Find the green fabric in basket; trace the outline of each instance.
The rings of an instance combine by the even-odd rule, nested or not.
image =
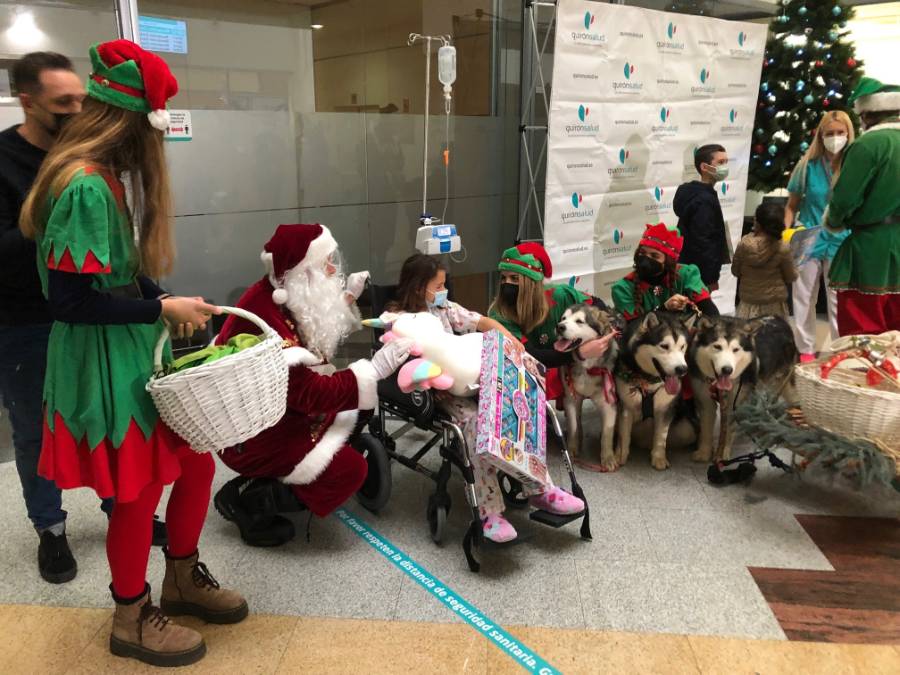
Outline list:
[[[212,345],[179,358],[171,363],[167,370],[170,374],[216,361],[224,357],[232,355],[262,343],[263,337],[247,334],[238,334],[230,339],[225,345]]]

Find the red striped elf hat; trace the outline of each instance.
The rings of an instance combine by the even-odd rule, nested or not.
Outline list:
[[[653,248],[678,261],[683,245],[683,238],[676,229],[670,229],[662,222],[655,225],[647,224],[644,233],[638,245]]]
[[[147,113],[149,122],[155,128],[164,132],[171,120],[165,104],[178,92],[178,84],[165,61],[156,55],[127,40],[120,39],[95,45],[89,49],[93,70],[87,82],[87,92],[93,98],[111,105],[133,111]]]

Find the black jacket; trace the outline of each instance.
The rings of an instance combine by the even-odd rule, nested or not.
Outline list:
[[[679,217],[678,226],[685,241],[678,261],[683,264],[692,264],[698,267],[704,284],[718,283],[722,265],[729,261],[724,217],[714,187],[698,181],[692,181],[681,185],[677,190],[673,202],[674,212]]]
[[[24,238],[18,228],[20,209],[47,152],[30,144],[17,132],[17,125],[0,132],[0,325],[49,323],[52,319],[41,289],[38,273],[35,243]]]

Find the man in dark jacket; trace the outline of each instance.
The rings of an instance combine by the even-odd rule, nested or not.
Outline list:
[[[728,259],[728,253],[725,223],[720,204],[714,188],[716,182],[724,180],[728,175],[728,157],[724,147],[715,143],[700,147],[695,154],[694,163],[701,179],[682,184],[676,192],[673,203],[675,213],[679,218],[678,227],[684,239],[684,243],[679,262],[683,264],[693,264],[699,268],[702,281],[710,291],[717,290],[721,269]]]

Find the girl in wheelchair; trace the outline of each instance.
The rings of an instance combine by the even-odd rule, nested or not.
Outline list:
[[[519,345],[518,340],[498,321],[467,309],[449,300],[446,286],[447,270],[436,257],[416,253],[405,261],[402,268],[394,302],[388,304],[386,310],[394,312],[427,312],[439,318],[446,332],[461,334],[474,331],[485,332],[495,329]],[[499,484],[496,469],[483,462],[480,456],[474,454],[471,458],[475,480],[475,491],[485,538],[497,543],[511,542],[517,535],[515,528],[503,516],[505,505]],[[454,396],[446,392],[436,392],[436,404],[462,429],[469,447],[475,448],[477,424],[477,399]],[[551,483],[543,492],[529,495],[529,502],[532,507],[560,515],[578,514],[585,509],[583,501]]]

